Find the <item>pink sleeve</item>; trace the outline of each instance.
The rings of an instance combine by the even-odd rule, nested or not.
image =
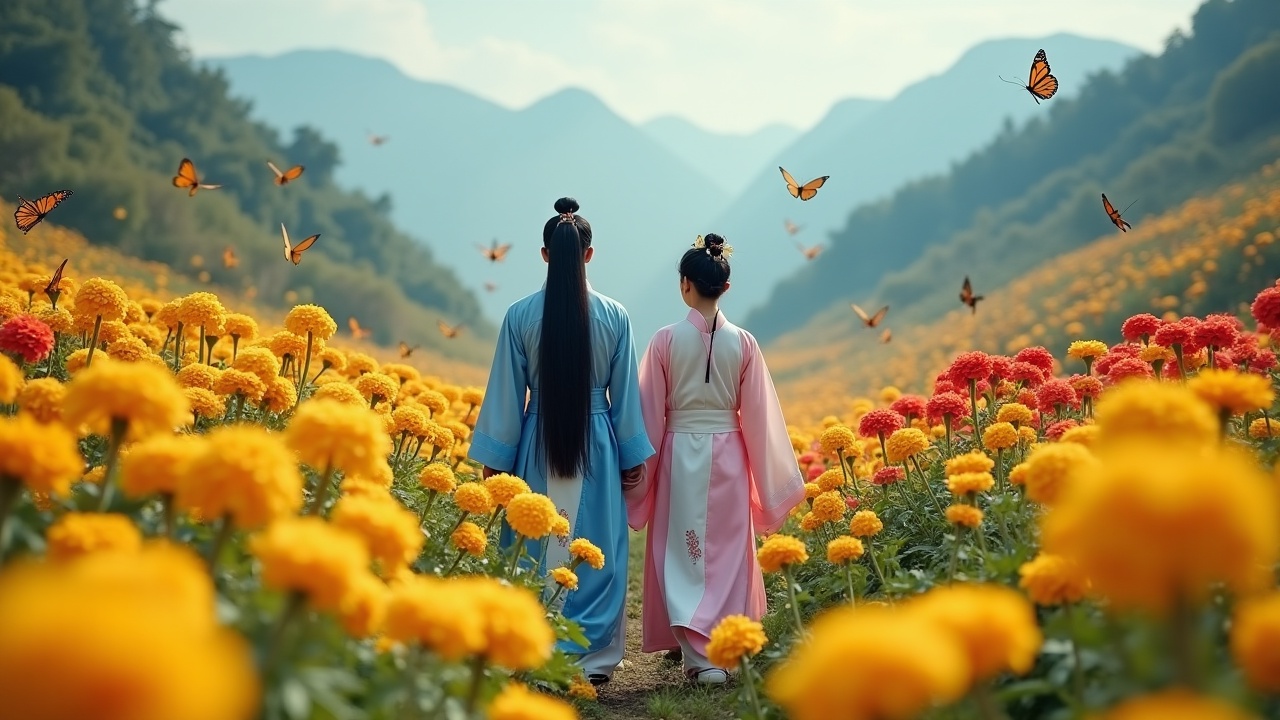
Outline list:
[[[804,482],[792,447],[775,388],[755,338],[742,331],[743,368],[740,390],[740,414],[751,479],[752,521],[758,534],[774,533],[782,526],[791,510],[804,499]]]
[[[628,525],[638,531],[648,523],[652,513],[654,498],[654,481],[661,461],[666,419],[666,403],[668,391],[667,374],[671,334],[669,329],[663,328],[653,337],[639,365],[639,386],[641,407],[646,431],[650,443],[657,452],[646,461],[645,479],[635,488],[624,492],[628,515]]]

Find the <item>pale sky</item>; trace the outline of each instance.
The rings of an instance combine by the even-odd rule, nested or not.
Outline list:
[[[723,0],[161,0],[161,12],[185,30],[185,40],[197,58],[244,54],[272,55],[295,49],[338,49],[386,59],[412,77],[450,84],[510,108],[521,108],[564,87],[577,86],[593,92],[624,118],[637,123],[671,113],[720,132],[749,132],[776,121],[805,129],[818,121],[834,102],[847,97],[889,98],[906,85],[946,69],[970,46],[987,39],[1046,36],[1060,31],[1120,41],[1156,53],[1175,29],[1187,30],[1199,0]],[[1008,75],[1024,75],[1031,57],[1000,70]]]

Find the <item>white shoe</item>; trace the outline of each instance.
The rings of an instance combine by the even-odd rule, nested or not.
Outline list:
[[[714,667],[688,671],[689,679],[696,684],[717,685],[726,683],[728,679],[728,675],[726,671],[722,669]]]

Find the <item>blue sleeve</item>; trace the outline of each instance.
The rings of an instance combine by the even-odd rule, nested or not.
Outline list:
[[[475,425],[469,452],[470,458],[498,471],[511,471],[515,465],[525,411],[528,366],[522,340],[513,326],[512,315],[510,310],[504,318],[500,331],[482,405]]]
[[[609,385],[610,412],[615,436],[618,442],[619,468],[625,470],[639,465],[656,453],[648,437],[643,415],[639,385],[636,353],[629,318],[623,311],[619,319],[618,341],[612,357]]]

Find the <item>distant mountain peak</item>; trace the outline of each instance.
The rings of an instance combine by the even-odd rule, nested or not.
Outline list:
[[[556,91],[535,101],[520,112],[527,113],[539,113],[544,112],[561,113],[572,112],[591,113],[604,112],[617,115],[614,111],[596,95],[585,89],[571,86]]]

